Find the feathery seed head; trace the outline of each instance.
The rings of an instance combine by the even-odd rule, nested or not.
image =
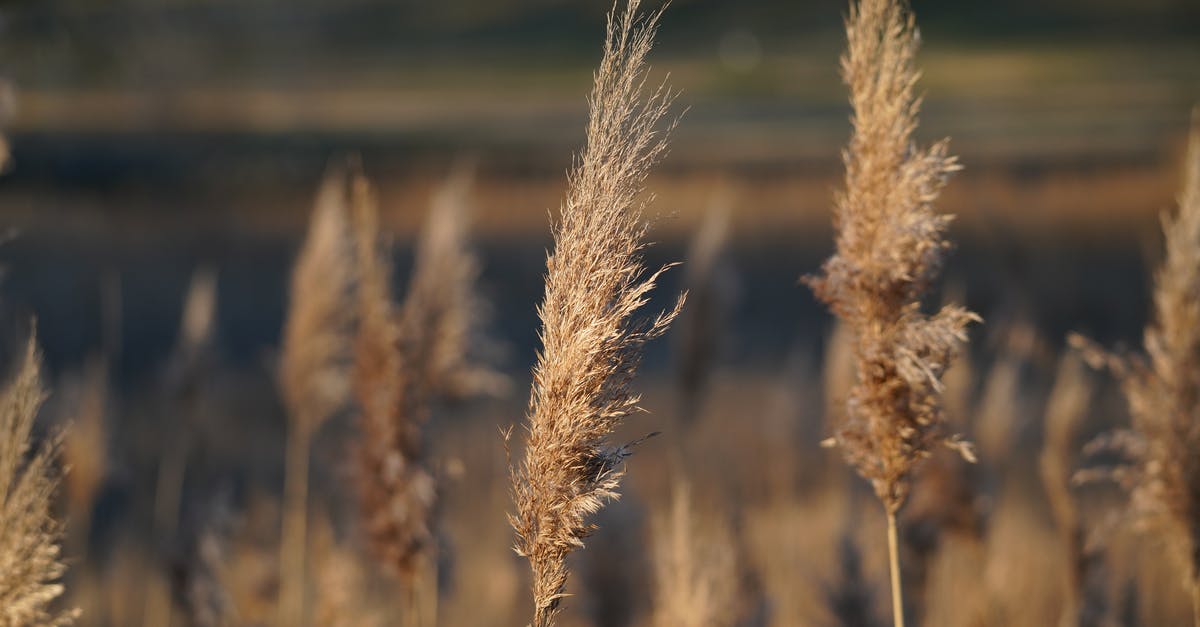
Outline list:
[[[513,491],[517,512],[510,518],[517,535],[515,550],[530,560],[534,577],[535,627],[552,624],[567,583],[566,557],[593,529],[587,518],[616,496],[622,470],[609,438],[614,429],[637,408],[640,399],[628,389],[646,342],[664,333],[683,303],[644,322],[635,319],[664,268],[647,275],[640,253],[646,227],[641,217],[646,200],[640,198],[648,171],[666,151],[666,135],[657,130],[675,95],[664,85],[646,90],[646,61],[661,11],[638,19],[638,0],[630,0],[622,13],[610,12],[603,58],[594,78],[586,145],[568,178],[568,191],[553,229],[554,247],[547,260],[546,291],[539,309],[542,345],[534,371],[524,459],[513,469]]]
[[[57,435],[31,452],[34,420],[45,395],[40,379],[40,359],[35,337],[31,336],[20,367],[15,377],[0,394],[0,537],[0,625],[50,627],[73,624],[77,611],[53,611],[50,606],[64,591],[60,580],[66,569],[62,560],[60,543],[64,525],[53,518],[52,508],[61,477],[55,466],[62,440]]]
[[[1119,379],[1131,411],[1131,429],[1106,434],[1089,445],[1085,452],[1106,449],[1122,452],[1126,462],[1101,472],[1081,472],[1077,480],[1087,480],[1100,476],[1113,479],[1130,492],[1130,515],[1141,525],[1166,530],[1170,539],[1180,548],[1175,553],[1186,559],[1185,568],[1191,583],[1200,581],[1200,455],[1200,349],[1200,224],[1200,112],[1194,112],[1186,161],[1184,185],[1176,214],[1162,217],[1166,255],[1154,281],[1154,320],[1144,333],[1145,355],[1117,356],[1103,351],[1082,337],[1072,336],[1072,342],[1093,366],[1106,367]]]
[[[308,233],[295,264],[291,280],[290,301],[284,332],[280,370],[280,386],[289,417],[294,427],[311,433],[342,405],[346,392],[345,363],[348,359],[349,333],[351,310],[345,306],[345,297],[349,295],[352,278],[352,260],[347,222],[344,174],[336,169],[327,175],[320,188],[310,221]]]
[[[946,437],[940,409],[941,378],[966,337],[965,326],[980,318],[959,306],[947,306],[931,316],[920,311],[920,299],[939,270],[948,242],[944,236],[951,217],[935,213],[932,205],[951,173],[960,167],[948,153],[946,141],[921,150],[912,141],[921,100],[913,94],[918,74],[914,64],[919,39],[912,14],[896,0],[863,0],[852,6],[847,20],[848,46],[841,63],[843,78],[850,90],[854,132],[843,157],[846,168],[846,185],[835,201],[836,252],[823,266],[821,276],[805,278],[816,295],[847,323],[854,334],[858,378],[848,400],[846,422],[835,438],[849,461],[869,480],[889,511],[895,513],[906,497],[912,468],[938,444],[947,443],[970,455],[964,442]]]
[[[357,479],[364,528],[377,558],[389,571],[410,582],[418,573],[421,559],[427,557],[434,543],[432,520],[436,502],[436,482],[424,465],[424,443],[421,430],[428,417],[428,392],[422,388],[418,361],[402,350],[411,344],[403,342],[399,316],[391,296],[391,266],[379,232],[377,202],[368,180],[358,171],[352,177],[350,193],[357,253],[357,287],[358,327],[354,347],[353,388],[358,404],[362,434],[355,459],[358,465]]]

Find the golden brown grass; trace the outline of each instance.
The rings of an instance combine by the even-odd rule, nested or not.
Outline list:
[[[424,431],[436,401],[502,391],[507,381],[477,360],[479,346],[486,344],[481,327],[485,306],[474,290],[480,263],[466,246],[468,171],[460,168],[436,194],[418,244],[414,272],[403,305],[395,306],[391,293],[390,249],[380,235],[377,201],[369,182],[360,172],[355,175],[351,191],[358,271],[357,304],[358,318],[353,385],[360,412],[361,436],[355,458],[363,524],[376,560],[400,580],[404,594],[404,615],[411,624],[437,624],[437,528],[438,481],[430,466]]]
[[[1165,241],[1165,257],[1154,278],[1154,319],[1144,332],[1145,355],[1116,356],[1102,352],[1079,336],[1071,338],[1094,364],[1106,365],[1119,380],[1131,412],[1131,429],[1112,433],[1091,448],[1109,446],[1126,455],[1126,462],[1107,474],[1130,492],[1129,514],[1140,524],[1164,533],[1174,547],[1173,554],[1180,558],[1193,601],[1194,624],[1200,625],[1200,434],[1200,297],[1200,165],[1200,109],[1194,115],[1185,167],[1184,185],[1176,214],[1163,216],[1162,225]]]
[[[648,275],[639,255],[646,227],[641,218],[645,200],[639,200],[647,172],[666,150],[666,137],[656,130],[673,98],[665,84],[645,95],[646,61],[661,12],[638,19],[638,0],[630,0],[622,13],[610,12],[604,53],[591,96],[586,146],[569,176],[569,188],[554,230],[554,249],[548,257],[545,294],[540,309],[542,347],[534,369],[524,459],[511,471],[516,512],[510,519],[516,532],[515,551],[529,560],[533,572],[534,627],[553,625],[567,583],[566,555],[580,547],[592,528],[588,518],[616,496],[630,446],[615,445],[609,440],[613,430],[638,408],[639,397],[629,390],[644,343],[663,334],[683,303],[646,321],[634,321],[663,269]]]
[[[346,391],[345,363],[348,359],[350,311],[345,305],[353,274],[353,261],[347,221],[344,174],[333,170],[323,182],[318,194],[307,236],[293,269],[288,312],[284,330],[279,375],[279,387],[288,418],[282,536],[280,543],[280,590],[278,602],[278,624],[302,627],[305,623],[308,478],[311,441],[316,429],[343,404]]]
[[[950,217],[934,213],[932,203],[957,165],[943,141],[928,149],[916,149],[913,139],[920,103],[914,92],[917,76],[914,61],[919,41],[913,16],[899,0],[864,0],[852,5],[847,21],[848,47],[842,59],[842,75],[851,92],[854,132],[844,155],[847,183],[835,202],[836,253],[824,264],[822,276],[806,279],[815,292],[854,332],[857,379],[847,401],[846,421],[833,438],[849,462],[871,482],[888,515],[890,548],[893,556],[893,612],[896,625],[904,624],[899,577],[895,562],[895,515],[907,497],[913,468],[937,446],[950,445],[971,456],[964,442],[947,435],[940,409],[941,378],[965,338],[965,327],[978,316],[953,304],[930,316],[921,312],[920,299],[935,276],[948,244],[944,236]]]
[[[376,202],[367,178],[357,173],[352,182],[352,199],[358,273],[358,320],[353,377],[353,385],[358,404],[361,434],[355,456],[362,523],[376,560],[401,581],[405,614],[411,624],[420,624],[417,589],[434,558],[435,539],[433,521],[437,495],[436,479],[427,467],[423,427],[429,416],[429,393],[423,373],[423,363],[408,348],[418,344],[402,335],[399,315],[391,297],[391,271],[388,249],[380,240]]]
[[[476,291],[481,262],[468,247],[467,230],[471,223],[469,196],[472,188],[473,172],[471,164],[463,163],[458,166],[436,192],[417,242],[414,268],[400,313],[400,336],[409,360],[421,366],[415,371],[428,393],[451,401],[473,396],[501,394],[507,387],[507,380],[487,366],[485,358],[490,346],[483,329],[488,306]]]
[[[738,568],[734,534],[721,519],[718,512],[703,511],[698,508],[690,486],[685,480],[675,480],[669,510],[656,515],[652,523],[655,594],[653,624],[657,627],[717,627],[735,624],[739,602]]]
[[[1062,627],[1078,625],[1087,567],[1087,557],[1085,553],[1085,531],[1075,497],[1070,490],[1070,480],[1075,462],[1076,439],[1090,401],[1091,391],[1083,369],[1084,364],[1077,354],[1068,351],[1060,359],[1054,384],[1046,408],[1044,422],[1044,443],[1038,462],[1039,473],[1064,550],[1066,562],[1061,583],[1063,594],[1062,612],[1058,624]]]
[[[15,627],[47,627],[72,624],[79,614],[75,610],[52,610],[53,603],[63,594],[64,588],[59,581],[66,569],[61,556],[61,542],[65,527],[53,515],[54,499],[62,478],[55,467],[61,444],[59,437],[55,436],[35,448],[32,439],[34,420],[45,397],[41,382],[40,359],[35,340],[31,335],[15,377],[0,394],[0,564],[0,625]]]

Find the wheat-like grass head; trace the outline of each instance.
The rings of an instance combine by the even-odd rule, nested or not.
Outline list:
[[[858,377],[848,400],[846,421],[835,437],[847,458],[872,485],[889,511],[895,512],[905,500],[913,467],[941,442],[959,443],[946,437],[940,406],[941,378],[965,338],[965,326],[978,318],[959,306],[947,306],[931,316],[921,312],[920,300],[937,274],[949,244],[945,235],[951,217],[934,212],[933,203],[949,177],[959,166],[943,141],[927,149],[916,148],[913,137],[921,101],[915,94],[916,72],[914,61],[919,39],[912,14],[896,0],[865,0],[852,6],[847,20],[848,48],[841,62],[842,75],[851,92],[853,135],[843,155],[847,181],[835,201],[836,252],[823,266],[821,276],[806,279],[817,296],[852,327]]]
[[[560,599],[565,595],[567,554],[580,546],[593,528],[587,519],[616,496],[628,447],[608,441],[613,429],[638,408],[639,398],[629,388],[645,342],[662,334],[681,308],[682,297],[675,307],[648,320],[636,319],[663,269],[647,274],[640,252],[646,227],[642,219],[644,182],[649,170],[666,151],[666,135],[658,129],[674,96],[665,85],[647,91],[645,62],[661,12],[637,19],[638,0],[630,0],[622,14],[610,13],[603,59],[594,79],[586,146],[569,175],[567,195],[553,229],[554,248],[547,261],[545,298],[538,309],[543,347],[538,356],[528,414],[528,429],[524,459],[513,469],[513,489],[517,512],[510,518],[517,534],[516,551],[530,560],[534,576],[535,626],[552,624]]]

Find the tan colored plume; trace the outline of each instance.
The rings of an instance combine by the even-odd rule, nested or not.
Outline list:
[[[921,311],[921,299],[936,276],[949,245],[945,233],[951,218],[934,212],[933,204],[949,177],[959,166],[942,141],[927,149],[916,147],[913,137],[921,101],[914,93],[918,74],[914,60],[920,42],[913,15],[900,0],[863,0],[853,3],[846,21],[847,49],[841,60],[842,76],[851,93],[853,135],[843,155],[846,172],[845,188],[836,196],[833,219],[836,232],[836,252],[824,263],[821,276],[805,278],[818,298],[846,323],[853,335],[857,378],[847,401],[845,420],[833,439],[851,465],[870,482],[889,515],[889,544],[894,545],[894,518],[909,492],[913,470],[936,446],[951,445],[970,457],[970,449],[947,432],[940,404],[941,378],[966,339],[965,327],[979,317],[963,308],[950,304],[931,316]],[[893,567],[894,620],[902,626],[898,577]]]
[[[355,458],[358,468],[357,478],[364,527],[378,562],[408,585],[420,571],[420,560],[428,555],[434,543],[432,520],[436,497],[435,479],[426,467],[422,429],[428,418],[429,393],[423,384],[420,364],[402,349],[413,344],[402,339],[399,314],[391,296],[391,264],[379,233],[377,203],[368,180],[360,174],[353,178],[351,191],[358,264],[358,329],[355,344],[353,387],[359,405],[361,436]]]
[[[1093,366],[1107,366],[1119,380],[1131,413],[1131,429],[1111,433],[1090,444],[1088,450],[1111,448],[1123,454],[1127,462],[1115,468],[1078,475],[1081,480],[1099,474],[1114,479],[1130,493],[1129,515],[1145,528],[1161,531],[1175,546],[1174,554],[1180,557],[1193,600],[1194,624],[1200,626],[1200,296],[1200,108],[1193,115],[1183,188],[1177,213],[1162,216],[1166,256],[1154,277],[1153,322],[1144,330],[1144,355],[1117,356],[1105,352],[1078,335],[1071,339]]]
[[[65,592],[60,580],[67,569],[60,554],[64,525],[53,517],[54,498],[62,479],[55,466],[60,450],[60,439],[57,435],[34,449],[32,434],[35,417],[45,397],[40,378],[40,357],[35,338],[31,336],[15,377],[0,394],[0,549],[0,624],[9,627],[48,627],[72,624],[79,612],[53,610],[52,605]]]
[[[629,388],[646,342],[663,334],[683,303],[646,321],[633,318],[646,303],[661,270],[648,274],[640,255],[646,226],[642,218],[644,180],[666,149],[666,136],[658,129],[674,96],[665,85],[646,92],[646,61],[661,12],[638,19],[638,0],[630,0],[622,13],[610,12],[604,53],[591,96],[586,145],[569,176],[568,191],[553,229],[554,247],[548,258],[544,299],[538,309],[542,344],[534,370],[523,459],[511,470],[516,513],[510,517],[516,533],[515,551],[529,560],[533,575],[534,627],[552,626],[567,583],[566,555],[580,547],[592,528],[588,518],[616,496],[630,447],[613,443],[610,438],[617,426],[638,409],[639,399]]]
[[[346,213],[347,201],[343,171],[333,169],[322,183],[310,221],[308,233],[293,268],[289,306],[284,330],[279,377],[279,386],[288,418],[282,535],[280,543],[280,586],[278,614],[278,624],[303,627],[306,617],[307,580],[306,569],[308,478],[311,441],[318,427],[343,405],[347,390],[347,365],[351,344],[350,329],[353,308],[347,306],[353,275],[353,260]]]

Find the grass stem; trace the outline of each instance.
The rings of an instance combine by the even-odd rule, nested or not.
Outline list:
[[[894,627],[904,627],[904,621],[901,577],[899,567],[896,516],[894,512],[888,511],[887,515],[888,533],[889,564]]]
[[[280,590],[278,602],[278,624],[299,627],[303,627],[305,616],[304,608],[306,579],[305,572],[306,567],[308,479],[311,434],[307,429],[294,427],[289,429],[286,452],[282,536],[280,546]]]

